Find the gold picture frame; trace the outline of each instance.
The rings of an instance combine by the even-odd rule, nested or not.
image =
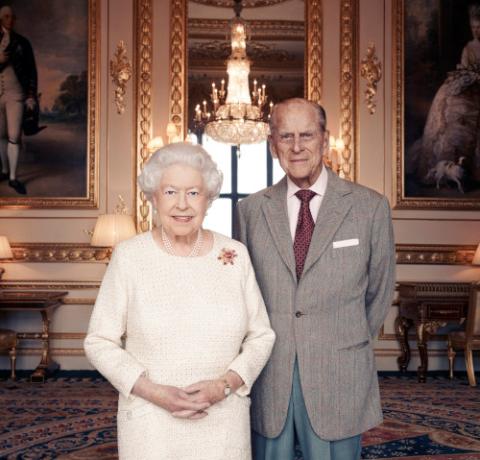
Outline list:
[[[422,9],[424,16],[406,12],[406,8],[418,8],[419,2],[407,2],[403,0],[394,0],[392,21],[393,39],[393,93],[392,107],[393,135],[393,185],[394,209],[464,210],[480,210],[479,188],[472,179],[470,191],[468,185],[468,168],[464,167],[463,175],[460,179],[464,188],[459,187],[454,181],[437,171],[442,160],[456,164],[464,153],[456,151],[454,157],[448,159],[445,153],[439,155],[437,164],[433,158],[428,166],[425,159],[431,150],[424,145],[425,131],[431,112],[439,101],[442,89],[457,71],[464,41],[456,35],[460,30],[465,37],[468,27],[468,0],[457,2],[450,0],[440,3],[435,11],[426,7]],[[435,50],[439,56],[452,55],[453,59],[432,58],[436,53],[431,53],[428,60],[419,58],[418,53],[426,48]],[[415,46],[412,30],[419,34],[426,30],[424,39]],[[437,81],[427,73],[422,74],[424,67],[433,69],[437,76]],[[417,21],[423,21],[421,25],[406,23],[411,16]],[[437,41],[445,48],[435,49]],[[453,19],[449,13],[452,9],[456,15]],[[449,21],[447,27],[440,21]],[[435,137],[431,134],[433,130],[429,130],[430,139]],[[421,85],[417,81],[428,82]],[[435,182],[441,177],[439,185]]]
[[[69,180],[60,180],[58,187],[58,194],[46,196],[41,194],[29,196],[28,192],[29,184],[26,183],[27,191],[26,195],[8,193],[8,195],[0,195],[0,209],[94,209],[98,208],[98,185],[99,179],[98,175],[99,135],[99,107],[100,97],[99,90],[100,74],[99,70],[100,54],[100,0],[84,0],[85,5],[88,9],[88,18],[84,18],[88,23],[88,40],[86,56],[86,67],[82,76],[78,75],[78,79],[85,78],[87,89],[87,108],[80,115],[82,126],[81,136],[86,147],[86,151],[82,155],[81,163],[76,164],[72,167],[82,168],[78,188],[83,191],[77,195],[74,191],[71,195],[63,196],[61,184]],[[55,152],[59,159],[62,155],[69,156],[68,146],[71,144],[66,139],[65,144],[67,148],[61,152]],[[65,81],[71,77],[77,77],[69,71]],[[50,116],[56,110],[52,104],[53,108],[49,108]],[[11,4],[15,12],[16,6],[14,0]],[[49,131],[48,120],[45,133]],[[24,178],[17,174],[19,181]],[[42,101],[40,109],[44,110]],[[76,16],[75,20],[82,20]],[[36,44],[32,42],[34,50]],[[48,15],[48,11],[42,14]],[[66,135],[71,134],[67,130]],[[39,63],[37,58],[37,68]],[[51,133],[53,128],[49,128]]]

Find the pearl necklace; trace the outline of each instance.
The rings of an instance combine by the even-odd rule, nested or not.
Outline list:
[[[197,234],[197,238],[194,244],[190,253],[185,257],[197,257],[203,245],[203,233],[200,227]],[[163,227],[161,227],[161,234],[162,242],[167,253],[171,255],[178,256],[178,254],[176,253],[170,240],[165,232]]]

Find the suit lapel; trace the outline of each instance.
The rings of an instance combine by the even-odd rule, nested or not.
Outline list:
[[[295,260],[293,250],[293,244],[290,233],[286,201],[287,187],[287,181],[285,176],[281,181],[269,189],[265,193],[265,198],[262,208],[265,217],[274,242],[284,262],[291,272],[294,279],[296,279],[295,264]]]
[[[313,234],[303,271],[303,276],[321,256],[331,243],[335,234],[351,207],[351,201],[346,197],[352,192],[348,182],[341,180],[328,169],[328,180],[326,193],[324,197],[317,217]]]

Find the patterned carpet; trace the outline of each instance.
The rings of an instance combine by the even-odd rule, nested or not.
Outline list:
[[[107,460],[117,459],[115,418],[116,394],[110,385],[100,378],[61,377],[49,379],[45,384],[30,384],[25,377],[16,382],[0,381],[0,459],[47,459],[84,460],[88,459]],[[429,377],[427,384],[417,384],[415,376],[382,376],[380,380],[385,420],[383,425],[366,433],[363,439],[362,459],[466,460],[480,460],[480,387],[470,388],[465,379],[450,381],[443,376]],[[299,451],[297,460],[302,459]]]

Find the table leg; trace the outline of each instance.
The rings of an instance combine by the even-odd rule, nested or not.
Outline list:
[[[420,359],[421,363],[417,370],[418,376],[418,380],[421,384],[426,382],[426,374],[428,370],[428,354],[427,343],[429,336],[426,323],[419,322],[417,326],[417,346],[419,351]]]
[[[43,383],[47,375],[52,373],[59,368],[59,364],[54,361],[50,358],[49,329],[50,320],[47,311],[41,311],[42,319],[42,326],[43,330],[41,338],[42,340],[42,357],[40,363],[34,371],[31,376],[31,381]]]
[[[396,335],[400,345],[401,349],[401,354],[397,360],[398,365],[401,372],[406,372],[408,365],[410,361],[411,355],[410,349],[408,341],[408,331],[414,322],[410,319],[402,316],[398,316],[395,321],[395,327]]]
[[[418,378],[419,382],[424,383],[426,382],[426,375],[428,371],[428,350],[427,343],[431,335],[435,334],[439,327],[443,327],[447,324],[442,321],[432,320],[430,321],[420,321],[417,326],[417,344],[420,356],[421,363],[418,369]]]

